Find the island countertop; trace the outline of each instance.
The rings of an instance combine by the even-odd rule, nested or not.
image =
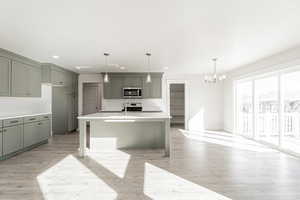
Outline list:
[[[99,119],[106,120],[134,120],[161,119],[170,119],[171,117],[170,115],[165,112],[126,112],[128,113],[122,112],[99,112],[101,113],[96,113],[87,115],[83,115],[78,117],[79,120],[95,120]]]

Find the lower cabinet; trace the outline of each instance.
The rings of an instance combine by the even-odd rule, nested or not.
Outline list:
[[[46,121],[41,121],[39,124],[39,131],[38,142],[40,142],[48,139],[50,135],[50,121],[48,120],[44,120]]]
[[[0,130],[0,158],[3,154],[2,150],[2,146],[3,142],[2,144],[3,132],[2,134],[3,129],[1,127]]]
[[[50,122],[49,120],[46,120],[42,121],[24,124],[24,147],[28,147],[48,139],[50,134]]]
[[[34,122],[32,123],[24,124],[24,147],[28,147],[38,142],[38,141],[37,137],[38,139],[39,127],[39,122]]]
[[[23,124],[19,125],[10,127],[4,127],[2,133],[3,155],[6,155],[17,151],[23,148]]]

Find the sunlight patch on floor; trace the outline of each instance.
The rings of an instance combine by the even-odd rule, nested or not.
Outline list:
[[[86,200],[99,199],[112,200],[117,197],[117,193],[110,187],[92,172],[81,163],[73,156],[69,155],[59,162],[36,177],[45,200],[66,200],[68,199],[73,200],[82,199]]]
[[[188,131],[180,129],[180,132],[187,138],[204,142],[221,145],[223,146],[235,148],[242,150],[245,150],[257,152],[276,152],[276,150],[270,148],[253,141],[237,136],[231,135],[224,133],[201,133],[199,132],[196,134],[193,132]]]
[[[99,164],[104,167],[108,170],[113,173],[120,178],[123,178],[125,175],[128,164],[131,156],[128,154],[124,152],[117,150],[112,150],[110,151],[106,151],[94,153],[92,152],[90,152],[86,155],[89,157]]]
[[[149,163],[145,163],[144,188],[144,193],[151,198],[157,200],[164,200],[168,199],[177,200],[219,200],[232,200],[224,196],[194,183],[187,180],[167,171],[157,167]]]

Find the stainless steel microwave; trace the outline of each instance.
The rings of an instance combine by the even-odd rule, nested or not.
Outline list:
[[[142,98],[142,90],[141,88],[125,87],[127,88],[123,88],[123,98]]]

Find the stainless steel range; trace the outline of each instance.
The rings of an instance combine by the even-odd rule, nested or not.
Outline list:
[[[142,103],[124,103],[123,105],[123,109],[122,111],[137,112],[141,112],[143,110],[142,107]]]

